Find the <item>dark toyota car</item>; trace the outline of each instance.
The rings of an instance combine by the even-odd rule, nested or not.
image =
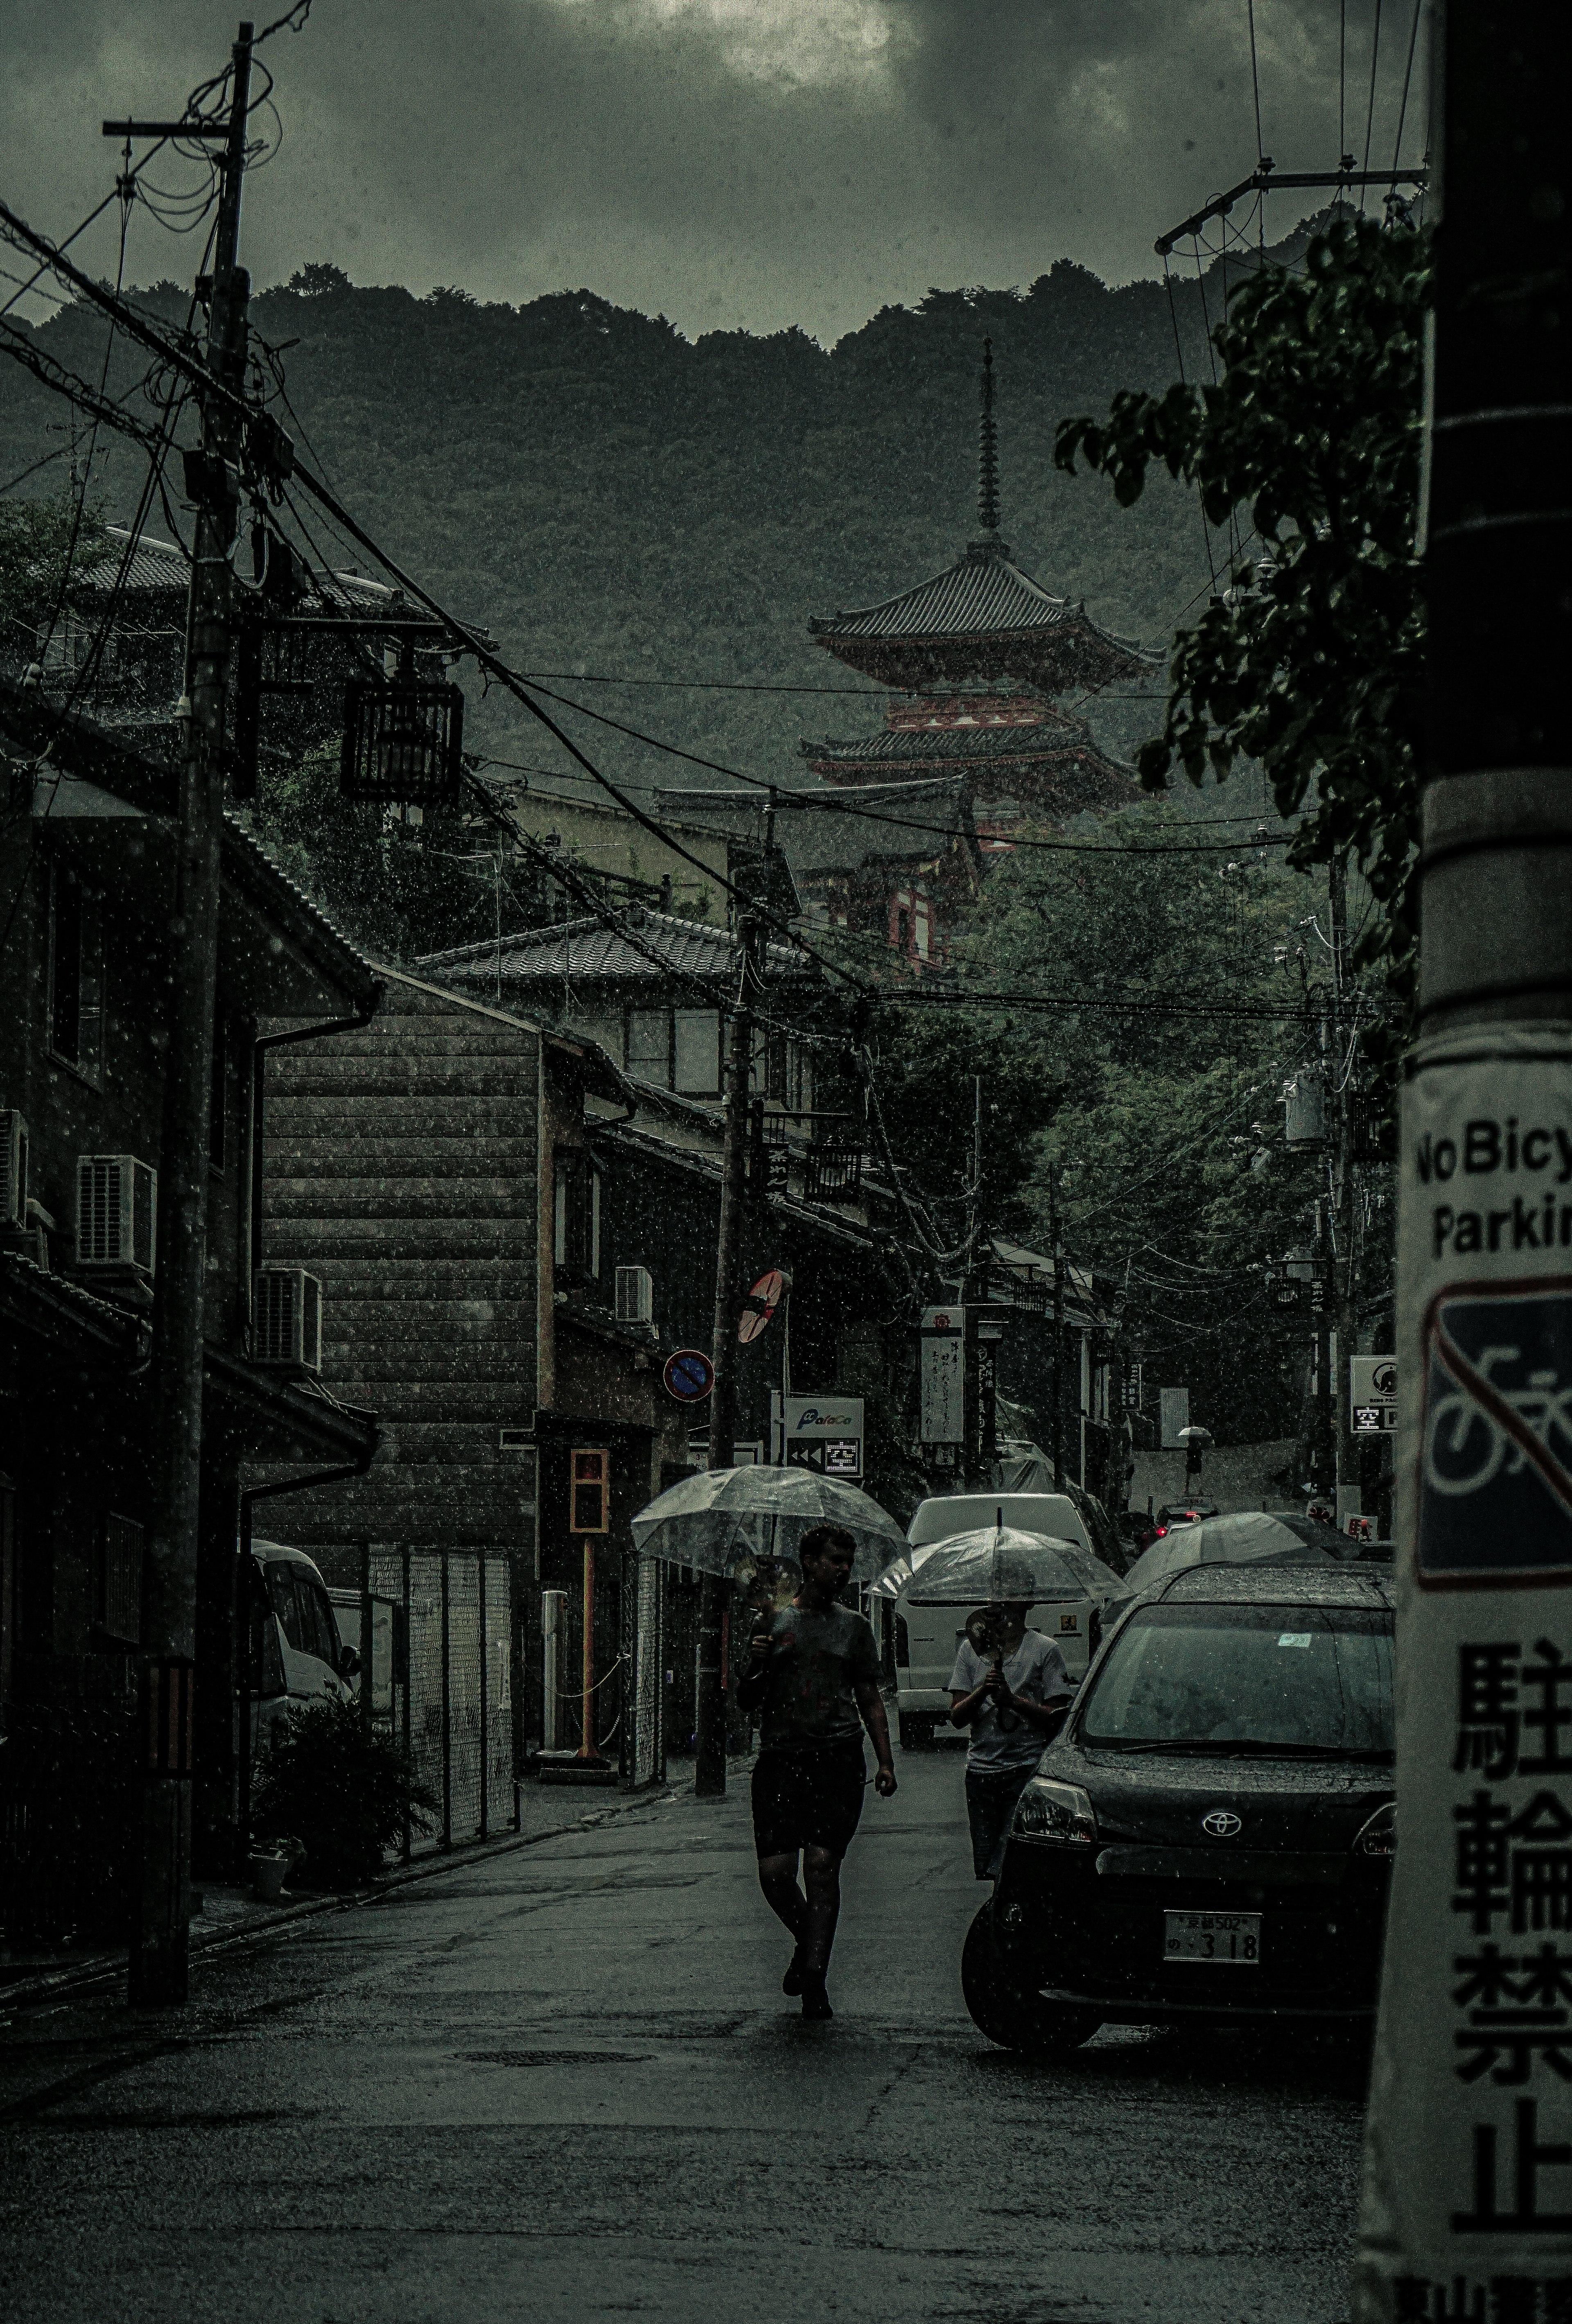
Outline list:
[[[1039,2052],[1074,2048],[1104,2024],[1248,2017],[1357,2018],[1373,2010],[1394,1837],[1392,1576],[1371,1567],[1204,1566],[1187,1569],[1131,1606],[1104,1644],[1061,1729],[1021,1796],[995,1893],[969,1930],[961,1970],[967,2006],[980,2031],[1004,2047]]]

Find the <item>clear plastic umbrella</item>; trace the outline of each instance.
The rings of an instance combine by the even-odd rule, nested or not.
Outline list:
[[[1034,1603],[1046,1600],[1093,1598],[1103,1604],[1124,1586],[1111,1570],[1078,1543],[998,1526],[960,1534],[926,1548],[907,1549],[887,1566],[872,1586],[871,1594],[893,1600],[910,1592],[945,1602]]]
[[[828,1521],[846,1527],[857,1545],[852,1580],[866,1584],[905,1544],[902,1530],[876,1502],[855,1488],[796,1467],[752,1465],[696,1474],[670,1488],[633,1518],[632,1528],[638,1553],[748,1582],[756,1569],[795,1560],[802,1536],[814,1526]]]
[[[1120,1595],[1126,1599],[1151,1588],[1189,1566],[1212,1563],[1319,1563],[1359,1558],[1362,1546],[1330,1526],[1294,1514],[1245,1511],[1206,1518],[1174,1529],[1151,1544],[1131,1567],[1120,1587]]]

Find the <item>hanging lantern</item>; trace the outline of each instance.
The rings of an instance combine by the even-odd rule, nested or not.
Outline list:
[[[400,680],[390,684],[352,678],[347,685],[339,792],[344,798],[372,803],[434,806],[450,802],[458,794],[460,778],[464,697],[458,685]]]

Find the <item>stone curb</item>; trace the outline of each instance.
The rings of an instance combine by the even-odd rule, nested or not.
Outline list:
[[[305,1919],[375,1902],[410,1885],[576,1832],[607,1817],[691,1795],[691,1781],[661,1791],[652,1787],[637,1793],[615,1794],[571,1821],[527,1833],[517,1832],[466,1843],[411,1865],[401,1867],[364,1888],[310,1897],[260,1915],[234,1930],[192,1931],[190,1948],[192,1960],[245,1943]],[[128,1960],[125,1950],[95,1957],[68,1969],[0,1989],[0,2026],[19,2011],[102,1984],[125,1974]]]

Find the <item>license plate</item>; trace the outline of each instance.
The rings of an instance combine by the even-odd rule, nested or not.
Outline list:
[[[1258,1966],[1261,1959],[1262,1914],[1247,1913],[1167,1912],[1164,1915],[1164,1958],[1171,1961]]]

